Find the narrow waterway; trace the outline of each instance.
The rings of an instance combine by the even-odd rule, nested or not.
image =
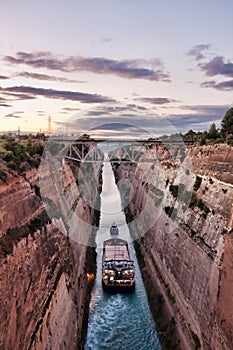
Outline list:
[[[92,294],[85,349],[86,350],[161,350],[161,346],[157,334],[154,322],[149,307],[147,298],[133,245],[129,244],[130,254],[135,263],[136,273],[136,285],[135,292],[129,295],[119,294],[111,295],[103,291],[101,281],[102,265],[102,245],[104,240],[110,238],[109,228],[113,221],[117,222],[119,229],[119,238],[129,241],[129,233],[124,214],[121,210],[121,202],[119,193],[114,178],[110,163],[105,163],[103,169],[103,188],[101,196],[101,212],[100,227],[97,236],[97,274],[95,283]]]

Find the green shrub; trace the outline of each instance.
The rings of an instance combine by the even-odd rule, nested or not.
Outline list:
[[[179,186],[177,185],[171,185],[170,184],[169,189],[174,198],[177,198],[179,189]]]
[[[5,171],[0,170],[0,179],[4,182],[6,182],[7,178],[7,173],[3,172]]]
[[[215,141],[215,143],[224,143],[225,141],[225,139],[223,138],[217,138]]]
[[[41,197],[40,190],[39,186],[35,184],[34,186],[35,194],[40,197]]]
[[[12,138],[7,136],[4,140],[2,147],[5,148],[6,152],[3,157],[3,160],[7,162],[8,167],[16,170],[20,173],[22,171],[21,167],[21,163],[23,162],[27,162],[29,164],[33,167],[38,167],[40,163],[40,158],[43,152],[44,146],[40,143],[32,143],[29,139],[26,145],[23,143],[17,142]],[[14,163],[11,162],[13,161]]]
[[[168,206],[167,205],[164,209],[166,213],[171,219],[175,220],[177,216],[177,209],[173,207]]]
[[[14,161],[12,160],[8,162],[7,165],[8,168],[16,170],[17,167]]]
[[[215,183],[214,182],[212,178],[209,178],[209,183],[211,184]]]
[[[32,145],[31,146],[29,152],[30,156],[33,156],[37,154],[38,155],[42,156],[44,149],[43,145],[39,143],[37,143]]]
[[[197,175],[196,178],[195,182],[193,186],[194,191],[197,191],[199,189],[202,182],[202,178]]]
[[[201,138],[200,145],[201,146],[206,145],[206,138],[204,136]]]
[[[168,206],[167,205],[164,209],[166,214],[170,217],[172,211],[172,207]]]
[[[11,151],[7,151],[3,157],[3,160],[7,162],[13,161],[15,157],[14,158],[14,153]]]
[[[35,158],[31,158],[33,159],[28,159],[28,162],[32,167],[37,168],[38,168],[40,164],[40,160]]]
[[[197,201],[196,194],[194,193],[192,193],[191,198],[189,205],[189,208],[192,208],[196,205]]]
[[[196,206],[200,208],[199,209],[203,210],[205,205],[204,204],[202,200],[203,199],[198,199],[196,203]]]
[[[206,206],[202,200],[203,199],[199,199],[195,198],[194,206],[197,206],[200,210],[204,211],[203,212],[202,216],[205,218],[207,217],[207,215],[210,211],[210,209]]]
[[[201,344],[199,339],[197,335],[198,334],[195,334],[192,330],[191,334],[195,344],[196,348],[197,349],[201,348]]]

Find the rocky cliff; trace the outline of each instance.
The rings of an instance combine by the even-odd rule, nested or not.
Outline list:
[[[87,245],[83,245],[67,232],[72,230],[66,224],[62,213],[53,201],[54,191],[50,191],[52,185],[51,174],[48,170],[44,169],[44,177],[48,185],[48,199],[55,209],[57,217],[48,216],[41,198],[37,169],[31,169],[20,175],[13,171],[4,171],[0,179],[0,280],[0,303],[1,307],[0,318],[0,349],[4,350],[45,349],[82,349],[84,343],[88,317],[88,311],[91,288],[95,271],[95,249]],[[81,234],[91,237],[95,235],[93,227],[98,224],[98,193],[101,167],[94,167],[95,182],[91,176],[86,178],[86,186],[89,180],[95,183],[96,190],[93,194],[93,201],[96,201],[96,207],[92,208],[82,195],[78,186],[77,176],[78,168],[75,164],[65,162],[62,168],[62,175],[63,193],[73,212],[77,216],[88,225],[80,227],[75,227],[75,231],[86,230]]]
[[[151,306],[158,328],[161,340],[165,349],[207,349],[212,350],[231,349],[233,342],[233,315],[232,311],[233,285],[232,271],[233,255],[232,231],[233,227],[233,151],[232,147],[225,145],[189,147],[185,157],[184,150],[176,150],[168,152],[165,148],[156,151],[160,161],[154,164],[140,164],[136,167],[133,163],[113,165],[121,192],[127,218],[133,237],[138,238],[135,242],[136,249]],[[127,190],[121,188],[122,180],[129,180],[132,186]]]

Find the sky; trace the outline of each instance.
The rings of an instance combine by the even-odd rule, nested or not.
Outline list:
[[[53,132],[76,133],[88,132],[94,128],[96,136],[98,127],[103,136],[111,134],[121,135],[136,128],[143,128],[152,136],[166,133],[208,130],[213,121],[219,128],[226,111],[233,105],[233,65],[232,24],[233,2],[229,0],[218,1],[214,0],[197,1],[182,0],[178,1],[134,0],[92,0],[81,1],[77,0],[5,1],[1,0],[0,25],[0,131],[14,131],[19,127],[21,131],[47,132],[49,115]]]

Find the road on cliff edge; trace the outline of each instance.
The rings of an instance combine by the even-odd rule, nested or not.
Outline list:
[[[135,292],[129,295],[118,294],[112,295],[103,291],[101,282],[102,268],[102,246],[104,240],[110,238],[109,228],[113,221],[117,222],[119,229],[119,237],[130,242],[130,237],[129,232],[121,206],[120,195],[117,188],[110,163],[104,163],[103,170],[103,186],[101,196],[101,209],[100,226],[98,231],[96,240],[97,244],[97,274],[93,290],[91,299],[85,350],[162,350],[158,337],[154,321],[151,314],[143,282],[137,260],[133,244],[129,244],[130,254],[135,263],[136,277],[136,283]]]

